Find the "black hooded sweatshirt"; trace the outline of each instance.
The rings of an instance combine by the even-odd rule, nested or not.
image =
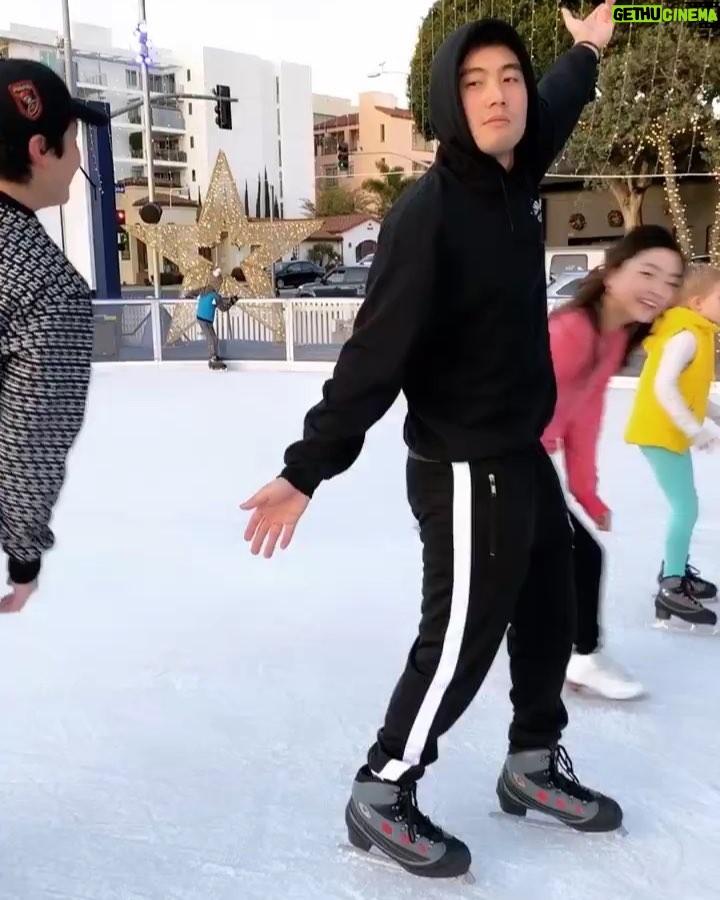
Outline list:
[[[324,384],[323,399],[306,414],[303,439],[287,448],[282,476],[309,497],[322,482],[346,470],[360,454],[366,433],[404,392],[407,402],[404,438],[412,454],[432,461],[459,462],[493,457],[537,445],[554,411],[556,390],[548,337],[544,251],[538,184],[570,136],[586,103],[593,98],[598,58],[593,48],[579,44],[560,57],[537,86],[529,57],[517,32],[506,22],[485,19],[465,25],[450,35],[436,53],[431,76],[429,98],[431,123],[440,145],[435,163],[395,204],[383,222],[368,279],[366,298],[356,318],[353,334],[341,351],[332,377]],[[507,45],[520,59],[528,91],[527,125],[509,170],[477,149],[467,123],[460,98],[460,67],[467,53],[480,45]]]

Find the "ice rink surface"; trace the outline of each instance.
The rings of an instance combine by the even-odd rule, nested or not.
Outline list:
[[[476,884],[428,883],[357,860],[338,849],[345,837],[343,811],[352,778],[375,734],[415,633],[419,615],[420,547],[405,497],[401,402],[371,431],[360,459],[350,472],[320,488],[290,550],[271,562],[251,557],[241,537],[246,518],[237,505],[280,469],[285,445],[299,435],[303,413],[320,396],[321,374],[221,373],[171,367],[99,369],[93,380],[87,423],[70,461],[68,482],[55,518],[58,546],[46,559],[41,593],[21,615],[0,620],[0,899],[9,900],[439,900],[460,897],[505,900],[715,900],[720,882],[720,639],[654,631],[652,596],[662,551],[665,505],[640,454],[621,440],[632,394],[618,388],[609,399],[600,459],[601,493],[614,512],[614,532],[605,538],[609,563],[605,623],[608,652],[648,686],[648,698],[625,705],[569,696],[570,722],[564,741],[581,780],[616,797],[624,805],[628,836],[588,836],[496,818],[495,782],[503,760],[509,715],[507,660],[504,647],[472,708],[441,744],[441,758],[418,788],[424,810],[471,846]],[[720,457],[695,457],[701,503],[693,560],[713,580],[720,578]]]

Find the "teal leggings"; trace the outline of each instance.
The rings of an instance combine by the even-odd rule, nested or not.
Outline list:
[[[685,574],[692,534],[698,515],[698,501],[694,481],[693,466],[690,450],[680,453],[657,447],[642,447],[641,450],[648,461],[671,509],[670,519],[666,536],[664,564],[664,576],[681,576]]]

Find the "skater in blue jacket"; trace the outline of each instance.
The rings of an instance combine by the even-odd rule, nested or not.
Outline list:
[[[223,280],[222,270],[215,267],[208,282],[199,294],[196,311],[196,318],[207,340],[209,353],[208,365],[212,369],[226,370],[227,366],[219,356],[218,338],[214,325],[215,315],[218,308],[228,308],[223,302],[220,292]]]

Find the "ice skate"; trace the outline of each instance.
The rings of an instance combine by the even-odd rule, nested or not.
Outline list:
[[[514,816],[525,817],[528,811],[542,813],[577,831],[588,832],[608,832],[622,829],[623,811],[616,801],[582,785],[575,775],[571,761],[563,746],[559,745],[553,748],[518,752],[508,755],[506,762],[497,784],[497,795],[503,812]]]
[[[606,699],[619,701],[635,699],[644,694],[644,686],[634,679],[599,651],[589,654],[573,653],[568,665],[566,675],[566,683],[572,690],[589,693]]]
[[[475,879],[469,874],[471,855],[467,846],[458,839],[444,832],[417,808],[416,785],[403,786],[374,777],[367,766],[358,771],[345,814],[350,845],[357,850],[367,853],[370,860],[370,851],[375,848],[405,870],[415,875],[432,878],[462,878],[469,883]]]
[[[696,600],[706,603],[712,603],[717,602],[717,586],[713,583],[701,577],[699,570],[688,563],[685,570],[685,578],[689,592]],[[660,585],[664,578],[664,561],[657,578],[658,585]]]
[[[717,615],[702,605],[693,595],[687,579],[675,576],[671,576],[662,579],[659,590],[655,599],[656,621],[656,627],[667,629],[675,628],[712,634],[716,633]]]
[[[218,370],[225,371],[227,370],[227,366],[225,362],[217,356],[213,356],[208,360],[208,365],[211,370]]]

